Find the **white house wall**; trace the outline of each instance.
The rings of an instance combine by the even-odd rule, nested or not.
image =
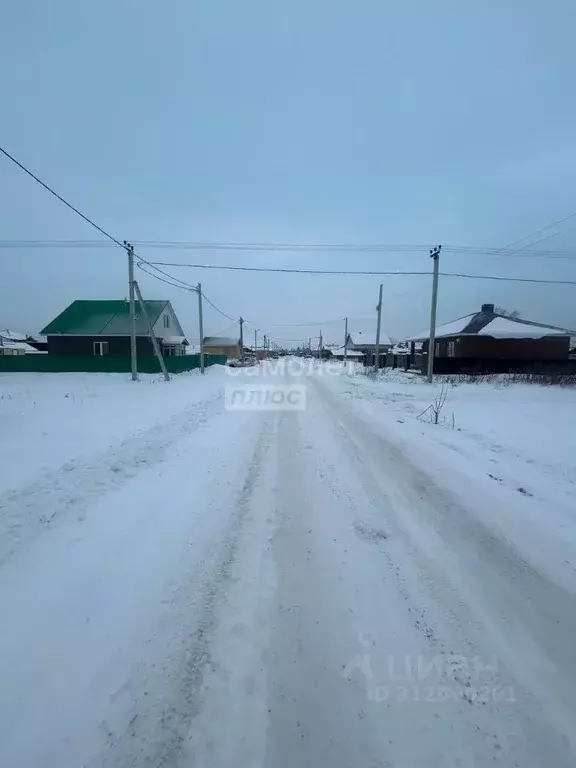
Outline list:
[[[154,333],[157,337],[162,338],[169,336],[185,336],[184,332],[173,309],[171,304],[168,302],[156,322],[153,326]],[[170,327],[166,328],[164,325],[164,315],[168,315],[170,319]]]

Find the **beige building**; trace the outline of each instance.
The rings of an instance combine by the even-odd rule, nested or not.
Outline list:
[[[225,337],[209,337],[204,337],[203,344],[204,354],[221,355],[225,355],[229,359],[235,359],[240,358],[241,354],[239,341]]]

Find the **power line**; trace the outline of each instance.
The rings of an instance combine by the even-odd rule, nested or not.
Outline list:
[[[412,252],[427,252],[428,245],[400,244],[373,244],[351,243],[289,243],[267,242],[233,242],[227,241],[223,242],[209,241],[136,241],[138,245],[143,247],[158,248],[170,247],[175,249],[194,250],[227,250],[250,251],[287,251],[292,252],[327,251],[376,252],[389,251]]]
[[[576,280],[564,280],[544,279],[500,276],[482,275],[475,275],[460,273],[440,272],[439,274],[444,277],[452,277],[469,279],[492,280],[498,281],[517,282],[544,284],[569,285],[576,285]]]
[[[197,289],[187,288],[174,282],[168,280],[153,273],[146,269],[142,266],[142,262],[135,264],[139,269],[154,278],[173,287],[182,289],[187,290],[195,290]]]
[[[396,274],[413,275],[429,275],[429,271],[410,271],[406,272],[390,271],[350,270],[327,270],[294,268],[272,267],[254,267],[235,265],[220,265],[193,263],[178,263],[158,261],[149,264],[173,267],[181,267],[202,269],[225,270],[251,272],[282,273],[307,274],[340,275],[392,275]]]
[[[150,262],[151,265],[160,264],[164,266],[193,268],[267,273],[327,275],[352,276],[430,276],[430,271],[413,271],[391,270],[382,271],[372,270],[328,270],[293,268],[271,267],[251,267],[232,265],[188,264],[160,262]],[[442,272],[439,274],[445,277],[454,277],[472,279],[499,280],[503,281],[574,285],[576,281],[529,278],[522,278],[486,275],[477,275],[464,273]]]
[[[343,322],[344,318],[336,318],[338,319],[316,321],[312,322],[305,323],[291,324],[271,324],[270,327],[306,327],[313,326],[328,325],[334,323],[338,323]]]
[[[86,222],[106,237],[114,244],[125,250],[127,246],[97,224],[91,219],[59,194],[51,187],[37,176],[28,168],[14,157],[6,150],[0,146],[0,152],[52,195]],[[141,260],[161,273],[162,271],[145,260]]]
[[[141,261],[135,265],[150,276],[173,287],[194,292],[198,292],[198,288],[169,274],[162,270],[160,270],[165,277],[161,277],[151,272],[143,267]],[[203,299],[219,313],[227,319],[231,320],[233,322],[237,322],[238,319],[230,316],[215,305],[209,297],[203,292],[202,295]],[[155,266],[147,262],[143,262],[150,266]]]
[[[138,255],[139,262],[135,265],[142,269],[141,263],[144,263],[151,267],[166,277],[178,284],[173,287],[178,287],[195,292],[197,292],[197,287],[170,274],[153,264],[142,259]],[[143,269],[146,273],[155,278],[160,279],[160,277],[148,271]]]
[[[0,152],[4,155],[51,194],[89,224],[114,243],[124,249],[125,245],[115,238],[78,209],[61,196],[9,153],[4,148],[0,147]]]
[[[244,243],[233,242],[223,243],[214,243],[204,242],[192,243],[152,241],[141,241],[139,247],[185,248],[215,250],[244,250],[288,251],[377,252],[385,251],[402,252],[416,252],[427,250],[428,246],[410,245],[332,244]],[[375,276],[388,275],[403,275],[407,276],[430,275],[425,271],[324,270],[196,264],[186,264],[163,262],[150,262],[138,256],[140,269],[156,279],[174,287],[196,291],[195,287],[164,271],[161,266],[258,272],[294,274],[349,275]],[[0,146],[1,153],[57,199],[114,244],[125,250],[126,245],[118,240],[60,195],[8,152]],[[543,284],[576,285],[576,281],[529,278],[523,278],[443,272],[441,276],[462,278]],[[486,255],[506,255],[506,250],[513,246],[576,217],[576,212],[547,225],[501,249],[487,250]],[[60,241],[58,246],[53,246],[54,241],[27,241],[27,247],[61,247],[68,241]],[[551,235],[513,251],[507,255],[511,256],[520,251],[556,235]],[[445,247],[445,250],[451,252],[458,250],[469,253],[473,252],[472,247]],[[210,305],[223,316],[233,321],[232,317],[218,308],[211,300],[204,296]],[[161,275],[154,274],[143,268],[143,263]],[[15,247],[14,240],[10,246],[3,247]],[[575,258],[568,254],[565,258]],[[78,241],[73,241],[78,248]],[[533,252],[530,257],[537,257]],[[103,247],[98,243],[96,247]]]
[[[503,250],[513,247],[513,246],[561,224],[576,217],[576,211],[572,213],[533,232],[503,247]],[[516,250],[521,250],[526,247],[531,247],[531,246],[552,238],[560,233],[554,233]],[[517,251],[513,251],[515,254]]]
[[[218,312],[223,316],[228,319],[234,322],[238,322],[240,318],[234,318],[224,312],[220,309],[207,297],[205,293],[203,293],[203,299],[209,304]]]
[[[179,241],[135,241],[133,245],[139,248],[159,249],[247,251],[253,250],[274,252],[280,250],[288,252],[334,252],[407,254],[428,253],[429,249],[428,245],[386,244],[316,244],[242,243]],[[522,258],[547,258],[576,259],[576,249],[552,249],[533,251],[529,253],[518,253],[524,249],[507,250],[509,246],[499,247],[452,245],[445,245],[443,251],[450,254],[483,256],[487,257],[500,256]],[[119,243],[114,238],[111,243],[104,241],[74,240],[22,240],[0,241],[0,248],[36,248],[40,249],[87,248],[108,248]],[[549,238],[547,237],[525,246],[529,248]]]
[[[57,199],[112,242],[123,249],[126,250],[126,244],[121,242],[97,224],[91,219],[70,203],[3,148],[0,146],[0,152]],[[174,287],[178,287],[197,292],[197,288],[166,272],[159,267],[138,256],[139,262],[137,265],[140,269],[156,279]],[[215,309],[226,318],[233,321],[235,320],[221,310],[204,294],[204,299]],[[142,264],[145,264],[157,272],[165,277],[161,277],[143,268]]]
[[[299,338],[290,338],[273,336],[269,336],[267,337],[275,341],[279,341],[300,342],[305,341],[305,339]],[[311,336],[313,337],[308,337],[313,340],[317,340],[321,337],[317,336]]]

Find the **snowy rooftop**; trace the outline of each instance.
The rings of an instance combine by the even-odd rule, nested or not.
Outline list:
[[[456,320],[440,325],[436,326],[435,335],[436,339],[462,333],[468,324],[475,314],[470,314]],[[429,339],[429,329],[426,330],[407,339],[409,341],[423,341]]]
[[[204,345],[213,346],[237,346],[239,341],[228,337],[214,337],[208,336],[204,338]]]
[[[24,334],[8,329],[0,330],[0,336],[2,340],[12,341],[17,342],[24,342],[27,338],[26,334]]]
[[[347,358],[359,359],[364,357],[364,353],[358,350],[347,350],[346,355]],[[333,354],[339,357],[344,357],[344,350],[345,349],[341,348],[337,350],[332,350]]]
[[[462,335],[476,335],[489,336],[495,338],[525,338],[538,339],[548,336],[567,336],[570,332],[560,328],[547,326],[518,318],[507,317],[484,307],[490,307],[494,305],[484,305],[480,312],[469,314],[450,322],[436,326],[435,335],[436,339]],[[429,337],[429,328],[421,333],[410,337],[407,341],[426,341]]]
[[[490,336],[496,338],[530,338],[535,339],[542,338],[546,336],[564,336],[568,335],[565,331],[555,328],[522,323],[502,316],[498,316],[478,331],[478,335]]]
[[[373,322],[360,325],[350,325],[348,331],[349,336],[352,341],[352,343],[358,346],[363,345],[370,345],[372,346],[376,344],[376,318]],[[390,345],[391,341],[388,335],[381,329],[380,336],[380,345]]]

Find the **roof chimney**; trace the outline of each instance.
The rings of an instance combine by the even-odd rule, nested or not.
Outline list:
[[[482,304],[481,309],[482,313],[494,313],[495,307],[495,305],[486,303],[487,304]]]

